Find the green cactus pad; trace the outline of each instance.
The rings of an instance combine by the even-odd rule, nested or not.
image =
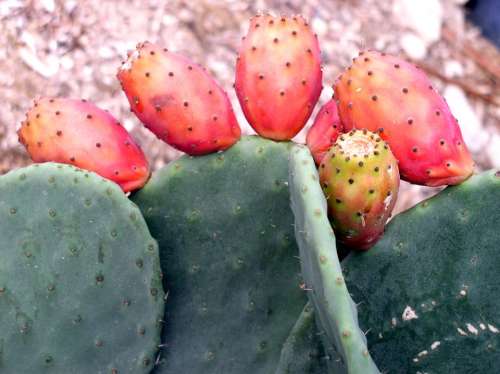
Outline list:
[[[318,330],[315,325],[314,310],[311,304],[307,303],[300,316],[283,346],[279,363],[275,374],[324,374],[328,372],[327,365],[329,357],[325,354]]]
[[[283,345],[307,301],[304,292],[299,286],[301,281],[298,254],[293,232],[293,217],[289,204],[289,191],[287,187],[289,143],[279,143],[253,136],[245,137],[227,151],[199,157],[183,157],[158,172],[143,189],[133,196],[133,200],[139,205],[153,234],[159,240],[161,263],[165,273],[164,284],[168,294],[163,342],[165,346],[157,373],[219,374],[244,373],[275,374]]]
[[[151,236],[138,208],[128,200],[117,185],[94,174],[65,165],[49,163],[35,165],[8,173],[0,178],[0,373],[5,374],[22,374],[58,373],[87,374],[92,373],[113,374],[150,372],[155,362],[160,334],[159,319],[163,317],[164,297],[162,288],[157,244]]]
[[[337,364],[337,373],[361,374],[379,373],[367,350],[365,337],[358,325],[356,308],[350,296],[343,278],[336,249],[335,238],[327,216],[327,204],[318,180],[318,175],[314,162],[309,151],[306,147],[297,145],[292,149],[290,161],[290,186],[292,206],[295,217],[295,232],[300,251],[302,270],[310,301],[314,306],[318,320],[328,339],[336,348],[342,362]]]
[[[347,283],[355,301],[359,303],[360,323],[363,329],[369,330],[367,337],[372,354],[380,369],[388,373],[421,373],[436,374],[446,373],[463,374],[470,373],[495,374],[499,372],[500,356],[500,172],[488,172],[471,178],[459,186],[447,188],[436,196],[397,216],[390,223],[381,241],[367,253],[353,254],[343,261]]]

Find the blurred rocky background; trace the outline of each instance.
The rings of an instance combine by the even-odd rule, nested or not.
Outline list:
[[[241,36],[246,33],[249,18],[259,12],[293,14],[300,13],[307,17],[320,40],[323,56],[325,88],[321,98],[323,104],[332,94],[331,86],[336,77],[361,48],[372,48],[404,56],[418,63],[430,76],[439,90],[446,98],[461,126],[464,137],[477,162],[478,170],[500,167],[500,91],[497,83],[500,79],[500,54],[494,45],[482,37],[478,28],[467,21],[465,0],[262,0],[252,1],[230,0],[221,1],[211,0],[85,0],[0,0],[0,170],[0,174],[30,162],[23,148],[18,145],[16,129],[35,96],[59,96],[85,98],[110,111],[122,121],[140,143],[148,156],[155,170],[180,154],[145,131],[130,111],[125,96],[121,93],[115,74],[126,54],[140,41],[149,40],[183,53],[210,69],[230,94],[242,125],[247,133],[252,133],[241,113],[232,88],[236,55]],[[404,209],[435,192],[433,189],[403,184],[397,211]],[[299,134],[296,141],[302,141],[305,135]],[[493,0],[499,13],[499,0]]]

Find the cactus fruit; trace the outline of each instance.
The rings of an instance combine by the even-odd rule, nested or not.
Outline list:
[[[100,373],[149,373],[155,362],[161,327],[159,320],[163,317],[164,301],[157,244],[151,236],[138,208],[130,202],[117,185],[92,173],[64,164],[44,163],[13,171],[0,178],[0,373],[6,374],[73,373],[77,374]]]
[[[318,41],[307,23],[301,16],[287,17],[274,17],[267,15],[258,15],[251,20],[249,30],[242,43],[236,65],[235,89],[243,111],[249,123],[260,136],[276,140],[288,140],[294,137],[304,126],[310,116],[322,90],[322,73],[320,63],[320,51]]]
[[[389,218],[397,198],[399,183],[399,175],[397,162],[387,144],[377,135],[366,130],[354,130],[349,133],[341,135],[323,159],[320,165],[319,172],[320,181],[328,202],[328,212],[338,240],[347,246],[356,249],[363,250],[370,249],[383,233],[385,224]]]
[[[118,72],[117,76],[130,104],[131,109],[147,128],[159,138],[177,149],[192,155],[201,155],[226,149],[234,144],[240,137],[241,131],[227,95],[213,78],[202,68],[180,55],[161,48],[149,42],[138,44],[136,51],[131,53]]]
[[[343,261],[344,273],[349,290],[358,306],[361,327],[369,330],[367,336],[373,357],[383,372],[398,374],[415,373],[445,373],[464,374],[468,373],[497,374],[500,360],[500,299],[498,295],[500,288],[500,253],[499,249],[500,233],[498,226],[500,219],[500,172],[491,171],[472,177],[461,185],[447,188],[434,197],[395,217],[389,224],[384,236],[371,251],[364,253],[353,253]]]
[[[412,64],[402,59],[373,51],[366,51],[360,53],[353,63],[338,79],[334,87],[339,109],[339,115],[347,131],[354,129],[366,129],[378,133],[390,146],[399,163],[401,178],[412,183],[433,186],[459,184],[473,173],[474,163],[463,140],[459,126],[442,96],[433,88],[430,81],[424,72]]]
[[[319,165],[324,156],[335,142],[339,135],[343,131],[343,127],[339,117],[336,102],[332,99],[323,106],[318,113],[313,124],[307,133],[306,139],[306,143],[310,150],[317,165]]]
[[[35,101],[34,107],[29,110],[25,120],[18,131],[19,139],[35,162],[45,162],[50,161],[71,164],[81,168],[95,172],[102,176],[115,182],[126,192],[142,187],[149,177],[149,168],[148,163],[142,151],[128,133],[112,115],[89,102],[82,100],[59,98],[43,98]]]
[[[358,326],[356,306],[353,302],[344,281],[337,254],[334,234],[328,220],[327,213],[327,204],[318,181],[318,176],[313,159],[307,147],[297,145],[291,150],[289,182],[293,212],[295,217],[295,232],[300,251],[302,272],[310,301],[315,309],[317,319],[327,338],[336,348],[341,360],[335,360],[332,364],[340,366],[332,373],[367,374],[375,374],[379,373],[367,350],[365,336]],[[370,269],[365,272],[370,273]]]
[[[289,143],[279,143],[252,136],[243,138],[227,151],[198,157],[183,157],[171,163],[154,175],[145,187],[131,197],[143,212],[151,232],[159,241],[161,262],[165,273],[164,284],[169,296],[165,320],[169,322],[162,339],[165,346],[157,373],[219,373],[274,373],[277,368],[282,348],[306,302],[304,291],[300,289],[300,268],[293,231],[293,217],[289,206],[288,171]]]

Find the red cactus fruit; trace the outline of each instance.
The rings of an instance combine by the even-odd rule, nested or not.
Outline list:
[[[201,67],[193,63],[183,56],[161,48],[148,42],[138,44],[136,51],[130,54],[128,60],[124,62],[117,75],[130,104],[131,109],[142,122],[159,138],[177,149],[192,155],[199,155],[211,153],[226,149],[233,145],[241,137],[241,131],[227,95],[214,79]]]
[[[336,102],[332,99],[323,106],[318,113],[312,126],[308,131],[306,138],[306,143],[310,150],[317,165],[319,165],[322,159],[329,149],[335,142],[342,131],[343,131],[343,127],[339,117]]]
[[[387,141],[399,162],[401,178],[413,183],[431,186],[458,184],[468,178],[473,172],[474,164],[465,144],[458,124],[443,97],[433,88],[429,79],[423,71],[409,62],[393,56],[373,51],[364,51],[355,59],[353,63],[338,79],[334,87],[339,109],[339,114],[346,130],[365,128],[380,134],[381,138]]]
[[[304,126],[310,116],[322,90],[322,73],[320,63],[320,51],[318,41],[305,20],[301,16],[287,17],[273,17],[266,14],[252,18],[247,36],[244,39],[237,58],[235,87],[238,98],[247,120],[257,133],[264,137],[276,140],[288,140],[294,137]]]
[[[373,246],[383,233],[385,224],[389,217],[396,201],[399,187],[399,175],[397,162],[388,145],[377,135],[366,130],[356,130],[341,135],[322,160],[319,170],[320,181],[327,199],[329,216],[337,238],[341,242],[347,246],[359,250],[366,250]]]
[[[148,163],[142,151],[135,143],[130,135],[111,114],[84,100],[61,98],[43,98],[36,101],[34,105],[28,112],[25,120],[18,131],[19,140],[25,147],[34,162],[56,162],[70,164],[96,173],[117,183],[126,192],[142,187],[146,182],[150,174]]]

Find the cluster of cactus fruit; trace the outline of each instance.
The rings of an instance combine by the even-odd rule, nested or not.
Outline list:
[[[500,255],[496,248],[500,235],[494,225],[499,221],[500,173],[489,172],[472,177],[474,164],[448,106],[421,70],[403,59],[372,51],[363,51],[335,82],[334,97],[320,109],[303,145],[290,141],[308,121],[322,91],[322,73],[318,38],[303,17],[254,16],[237,56],[235,87],[245,117],[258,135],[243,137],[228,96],[208,72],[185,57],[145,41],[122,64],[117,76],[134,114],[158,138],[187,154],[151,176],[147,159],[130,135],[111,114],[82,99],[48,98],[36,100],[18,131],[20,141],[37,164],[0,176],[0,372],[5,373],[231,373],[300,374],[441,373],[452,368],[453,373],[496,373],[500,355],[499,277]],[[427,186],[455,185],[395,218],[386,226],[397,198],[400,179]],[[340,262],[337,247],[355,250]]]

